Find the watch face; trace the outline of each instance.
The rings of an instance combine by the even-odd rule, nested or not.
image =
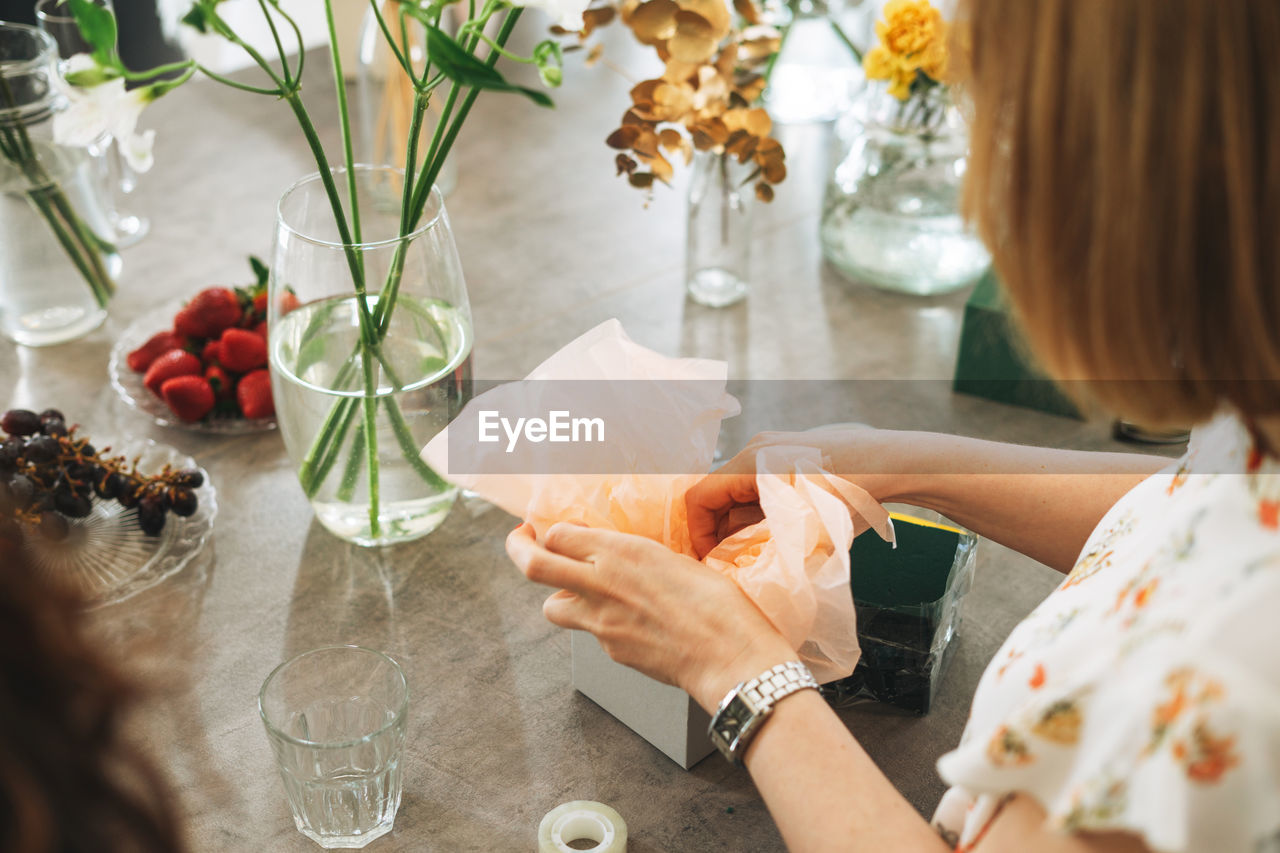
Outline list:
[[[753,712],[740,696],[735,696],[730,701],[716,717],[713,730],[722,752],[729,756],[736,746],[744,725],[751,717]]]
[[[752,711],[741,696],[735,696],[725,709],[721,719],[722,727],[735,734],[740,731],[743,725],[752,715]]]

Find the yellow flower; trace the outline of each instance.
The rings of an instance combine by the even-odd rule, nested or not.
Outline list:
[[[867,78],[873,80],[890,80],[888,93],[901,100],[905,100],[909,97],[911,84],[916,76],[915,68],[911,66],[900,57],[892,53],[882,46],[876,46],[869,51],[864,58],[864,71]]]
[[[883,20],[876,23],[877,37],[890,52],[906,57],[923,53],[933,44],[942,42],[946,35],[946,24],[939,11],[926,0],[892,0],[885,7]]]

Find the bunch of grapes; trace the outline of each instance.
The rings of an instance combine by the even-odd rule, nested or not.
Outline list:
[[[68,520],[89,516],[95,499],[114,500],[127,509],[136,508],[138,525],[145,534],[156,537],[164,528],[168,512],[184,517],[194,514],[198,505],[196,490],[203,484],[203,475],[198,469],[165,469],[156,475],[144,475],[122,456],[108,456],[109,447],[99,451],[87,439],[77,436],[75,427],[68,427],[62,413],[54,408],[38,413],[24,409],[11,409],[0,415],[0,427],[5,435],[0,446],[0,537],[16,541],[24,529],[35,531],[53,541],[65,539],[71,529]]]

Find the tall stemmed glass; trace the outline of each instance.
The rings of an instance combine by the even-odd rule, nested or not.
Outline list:
[[[103,167],[104,198],[109,200],[111,225],[116,235],[116,245],[123,247],[135,244],[149,231],[149,219],[120,210],[120,197],[131,193],[136,188],[137,174],[128,163],[112,137],[105,135],[90,148],[90,153]],[[58,47],[60,57],[64,60],[77,53],[91,53],[93,49],[83,38],[73,17],[68,0],[38,0],[35,10],[38,27],[51,35]],[[93,0],[96,4],[113,11],[111,0]]]

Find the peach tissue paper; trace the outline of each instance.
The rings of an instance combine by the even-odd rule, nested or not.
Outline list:
[[[440,474],[532,525],[540,541],[552,524],[564,521],[644,536],[694,558],[686,517],[685,492],[711,469],[721,421],[740,412],[738,401],[726,392],[728,364],[714,360],[666,357],[632,342],[616,319],[609,320],[563,347],[521,381],[498,386],[473,398],[448,427],[429,442],[421,455]],[[770,447],[757,452],[757,485],[763,518],[725,538],[703,562],[732,578],[791,644],[821,683],[850,675],[859,656],[851,591],[849,548],[855,535],[870,527],[887,541],[894,541],[889,513],[864,490],[830,473],[829,461],[814,447]],[[594,415],[606,440],[556,445],[537,439],[523,441],[509,428],[520,414],[557,412]]]

